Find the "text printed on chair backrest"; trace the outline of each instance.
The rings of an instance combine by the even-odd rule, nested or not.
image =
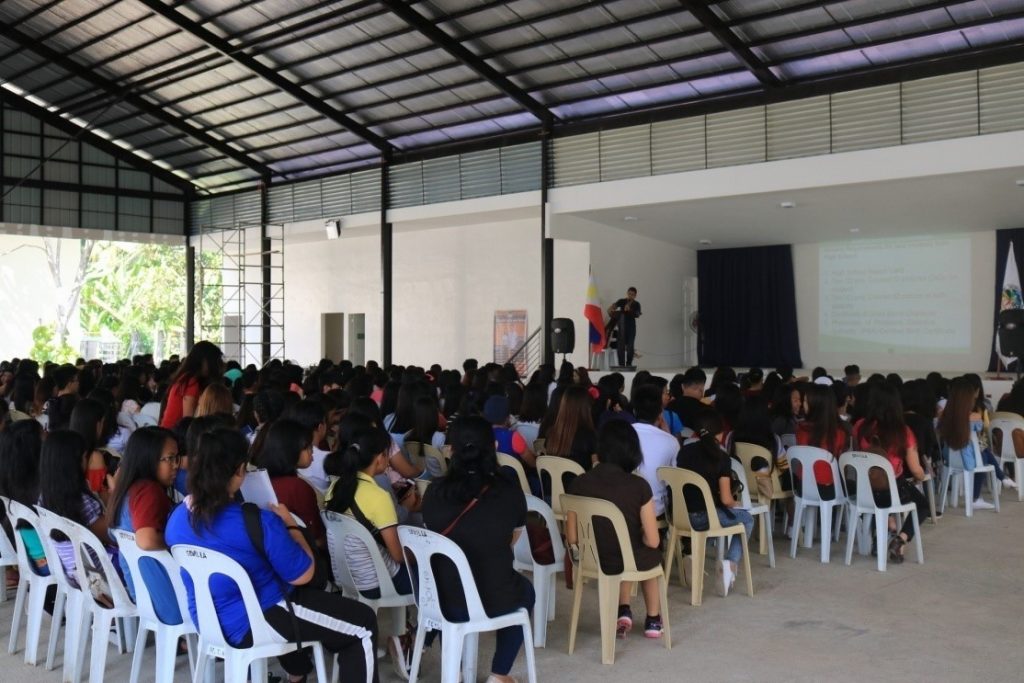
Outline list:
[[[597,539],[594,521],[598,519],[605,519],[612,525],[623,562],[623,572],[637,572],[635,559],[626,523],[621,511],[612,502],[597,498],[564,494],[561,499],[563,510],[567,513],[572,512],[576,513],[577,538],[579,547],[581,572],[585,575],[594,576],[601,572]]]
[[[440,628],[444,619],[441,607],[439,584],[434,571],[432,559],[436,554],[447,558],[454,565],[459,577],[470,621],[487,619],[467,558],[461,548],[455,543],[441,534],[417,527],[407,526],[398,526],[399,539],[405,553],[412,556],[415,566],[408,562],[410,574],[416,571],[419,580],[416,587],[418,609],[427,626],[433,628]]]

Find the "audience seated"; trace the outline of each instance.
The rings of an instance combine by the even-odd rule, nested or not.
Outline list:
[[[557,415],[553,424],[547,433],[545,444],[545,453],[569,458],[581,466],[586,471],[593,466],[593,456],[596,451],[597,435],[592,422],[592,400],[586,388],[579,385],[567,387],[562,394]]]
[[[326,494],[326,510],[350,515],[366,528],[378,543],[380,553],[398,592],[405,595],[412,591],[411,581],[405,565],[397,531],[398,514],[391,495],[377,483],[374,477],[383,474],[387,468],[387,453],[391,443],[381,428],[367,426],[353,434],[331,466],[331,473],[338,477]],[[346,559],[357,588],[364,596],[375,599],[380,597],[379,583],[369,551],[358,539],[348,538],[345,547]]]
[[[159,427],[144,427],[134,432],[129,440],[119,467],[107,514],[107,527],[133,532],[138,546],[147,551],[167,549],[164,534],[168,518],[173,506],[167,492],[176,479],[179,463],[178,442],[172,432]],[[182,618],[173,589],[162,567],[145,561],[139,568],[157,614],[164,623],[171,624],[181,623]],[[135,600],[135,580],[130,574],[127,563],[118,555],[120,569],[130,596]]]
[[[526,501],[518,482],[502,473],[497,463],[493,429],[490,421],[477,417],[465,417],[458,422],[452,435],[452,456],[448,472],[429,486],[424,497],[423,517],[426,528],[448,537],[464,551],[487,614],[497,616],[522,608],[532,610],[535,597],[532,584],[513,569],[513,548],[526,523]],[[492,659],[489,683],[514,683],[509,673],[523,643],[522,628],[515,626],[496,631],[495,653]],[[438,568],[442,604],[446,605],[447,616],[453,620],[466,619],[466,608],[458,590],[458,578],[453,566]]]
[[[858,450],[875,452],[887,458],[892,466],[897,481],[900,503],[914,502],[917,507],[919,520],[929,513],[926,496],[913,484],[924,479],[925,473],[921,465],[915,435],[906,425],[897,387],[884,382],[874,383],[873,383],[865,417],[856,423],[853,428],[854,445]],[[906,542],[913,539],[914,530],[912,517],[908,514],[902,527],[891,539],[888,546],[889,560],[896,563],[903,562]],[[877,487],[872,483],[875,501],[881,507],[888,507],[892,504],[888,484],[879,481]],[[895,521],[890,518],[890,532],[895,531]],[[881,548],[882,539],[876,539],[879,552],[884,552]]]
[[[720,444],[724,428],[721,418],[712,411],[706,411],[698,416],[695,426],[697,441],[683,446],[678,453],[676,466],[696,472],[707,481],[715,506],[714,512],[723,526],[743,524],[749,539],[753,526],[753,519],[748,511],[741,508],[732,493],[730,456],[722,448]],[[725,597],[734,585],[738,564],[743,552],[741,536],[735,534],[731,539],[724,559],[718,563],[716,571],[718,593]],[[683,492],[691,525],[696,530],[708,530],[711,511],[707,510],[704,498],[700,491],[692,487],[684,487]],[[703,571],[703,567],[694,567],[694,571]]]
[[[75,431],[59,430],[48,435],[41,448],[39,478],[39,506],[88,528],[106,545],[106,549],[114,565],[119,566],[116,548],[108,534],[108,521],[103,512],[103,504],[90,489],[86,479],[86,468],[89,452],[85,439]],[[77,560],[72,542],[68,540],[55,540],[54,545],[68,577],[75,577]],[[122,580],[118,577],[104,577],[98,570],[90,587],[93,594],[100,601],[109,601],[110,591],[108,581]],[[98,568],[98,558],[93,561]]]
[[[637,471],[648,483],[652,491],[656,517],[663,518],[667,497],[667,492],[657,473],[658,467],[672,466],[679,448],[679,441],[661,427],[663,423],[662,412],[662,396],[660,390],[652,385],[645,385],[637,392],[634,408],[637,420],[633,427],[638,436],[642,455],[642,462]]]
[[[707,528],[710,513],[726,525],[742,523],[750,533],[752,520],[733,492],[729,450],[738,441],[764,446],[773,457],[753,466],[760,475],[787,468],[783,435],[838,456],[852,447],[885,455],[896,473],[898,497],[925,514],[927,502],[917,485],[928,473],[937,477],[943,465],[941,445],[963,449],[966,460],[994,465],[1005,487],[1017,486],[999,467],[988,440],[991,412],[977,374],[946,381],[939,373],[911,380],[874,374],[861,383],[859,366],[846,366],[841,380],[832,381],[824,368],[814,368],[815,383],[795,379],[789,367],[766,374],[754,367],[740,378],[732,368],[719,367],[705,397],[706,372],[696,366],[668,381],[644,370],[635,374],[628,401],[622,374],[605,374],[594,385],[583,368],[541,366],[524,386],[514,365],[467,361],[464,371],[323,361],[306,372],[295,363],[272,361],[262,368],[226,363],[216,345],[203,341],[185,358],[154,363],[145,355],[115,363],[39,364],[27,359],[0,366],[0,496],[31,505],[36,503],[91,529],[107,546],[133,598],[138,581],[118,561],[106,529],[129,529],[146,551],[186,542],[226,553],[248,570],[270,624],[290,639],[293,627],[283,597],[299,607],[300,632],[341,654],[343,680],[376,680],[376,619],[366,607],[322,591],[325,535],[316,495],[326,493],[326,509],[352,516],[372,534],[399,593],[414,591],[398,540],[398,523],[420,524],[446,535],[465,550],[487,612],[494,616],[534,604],[532,585],[513,570],[512,545],[526,523],[526,503],[518,482],[497,466],[497,451],[520,459],[535,495],[541,492],[532,443],[545,438],[545,452],[577,461],[586,472],[568,484],[569,493],[611,500],[623,513],[640,570],[662,562],[658,524],[668,499],[656,469],[674,465],[697,472],[710,484],[715,511],[706,510],[696,491],[684,490],[693,528]],[[245,474],[247,450],[253,463],[267,470],[280,505],[258,513],[265,553],[249,537],[242,506],[233,500]],[[230,641],[244,647],[249,634],[236,589],[216,585],[217,610]],[[368,548],[349,538],[343,550],[363,598],[381,595]],[[522,631],[514,627],[498,632],[489,682],[506,683],[522,643]],[[162,568],[146,563],[141,574],[161,616],[171,623],[183,619]],[[422,471],[399,448],[407,440],[452,450],[448,474]],[[914,530],[909,518],[899,529],[891,519],[889,537],[876,539],[878,550],[899,564]],[[645,635],[660,638],[662,609],[655,581],[641,586],[646,608]],[[731,590],[742,548],[735,536],[716,572],[721,595]],[[449,567],[441,567],[441,600],[450,618],[466,613]],[[2,519],[10,537],[19,532],[40,573],[50,572],[40,541],[30,529],[13,529]],[[611,574],[622,563],[605,527],[597,529],[601,566]],[[306,653],[281,658],[291,681],[300,681],[312,669]],[[623,584],[619,598],[619,636],[632,629],[631,587]],[[1024,416],[1024,380],[999,401],[999,409]],[[831,469],[820,462],[813,473],[823,499],[837,495]],[[80,561],[69,542],[57,537],[56,544],[65,572]],[[102,601],[116,577],[99,576],[88,588]],[[411,478],[434,478],[422,502]],[[872,491],[879,506],[890,505],[888,486]],[[975,508],[991,505],[980,498],[983,477],[975,478]],[[677,437],[685,426],[697,432],[681,449]],[[1024,429],[1012,434],[1016,451],[1024,454]],[[570,519],[566,528],[570,544],[576,527]],[[967,447],[976,433],[980,452]]]
[[[1007,487],[1016,489],[1017,483],[1005,474],[997,459],[987,446],[988,413],[978,398],[978,392],[972,380],[965,376],[954,379],[949,390],[949,397],[938,426],[939,434],[947,447],[957,449],[966,449],[964,453],[964,466],[970,469],[979,464],[994,466],[997,478]],[[975,509],[991,509],[995,505],[981,498],[981,493],[984,477],[974,476],[973,505]],[[977,435],[977,440],[981,453],[974,452],[971,436],[972,431]]]
[[[377,681],[376,660],[377,621],[372,608],[336,594],[310,587],[317,573],[313,552],[288,509],[280,504],[258,512],[258,523],[262,533],[262,549],[256,546],[248,530],[242,506],[234,501],[246,471],[249,444],[238,431],[221,427],[202,435],[189,472],[189,498],[172,512],[166,530],[166,542],[171,546],[182,544],[195,545],[222,553],[237,561],[249,575],[268,623],[286,639],[298,638],[321,642],[327,651],[337,654],[340,667],[352,681]],[[223,575],[211,586],[224,636],[237,647],[246,647],[252,637],[237,587]],[[305,649],[278,658],[292,682],[303,681],[313,666]],[[184,576],[192,620],[196,621],[195,593],[190,578]],[[294,606],[294,613],[284,604],[286,599]]]
[[[654,568],[663,561],[653,492],[646,479],[633,475],[643,462],[640,441],[635,430],[623,421],[610,421],[602,427],[598,441],[593,468],[572,481],[566,491],[571,494],[604,499],[614,503],[621,511],[626,522],[637,568],[642,571]],[[663,628],[657,577],[642,582],[642,588],[646,609],[644,632],[648,638],[661,638]],[[608,574],[622,573],[623,561],[610,526],[599,526],[594,522],[602,571]],[[632,583],[622,582],[620,586],[617,625],[617,634],[621,639],[633,628],[633,618],[630,602]],[[575,513],[570,512],[566,522],[567,544],[575,544],[577,531]]]
[[[309,430],[299,422],[281,418],[268,427],[266,437],[260,444],[260,449],[251,451],[251,459],[254,465],[266,471],[279,503],[286,506],[305,526],[310,538],[318,548],[324,548],[326,533],[321,517],[316,493],[313,487],[299,476],[298,470],[309,467],[312,462],[312,438]]]

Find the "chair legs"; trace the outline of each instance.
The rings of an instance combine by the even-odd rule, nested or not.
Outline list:
[[[703,534],[695,533],[691,537],[691,560],[692,564],[691,581],[691,606],[701,606],[702,600],[707,539]],[[683,572],[682,561],[680,563],[680,572]]]
[[[409,683],[416,683],[423,652],[425,645],[426,629],[422,622],[417,629],[413,651],[413,659],[411,663],[411,667],[409,679]],[[339,667],[336,662],[332,678],[332,683],[338,683],[339,677]],[[570,637],[570,655],[572,653]],[[198,683],[198,681],[193,682]]]
[[[747,535],[745,529],[739,533],[742,544],[742,556],[744,567],[744,572],[746,577],[747,589],[747,594],[752,597],[754,594],[750,561]]]
[[[583,582],[582,576],[576,576],[574,579],[573,596],[573,605],[570,620],[569,633],[568,654],[573,654],[582,600]]]
[[[602,663],[609,665],[614,664],[619,582],[603,575],[596,580],[599,596],[598,600],[600,620]]]
[[[27,664],[35,666],[38,660],[38,648],[42,625],[42,617],[44,608],[46,589],[40,586],[39,588],[29,591],[27,600],[28,606],[26,629],[26,640],[24,660]],[[12,637],[16,638],[13,632]]]

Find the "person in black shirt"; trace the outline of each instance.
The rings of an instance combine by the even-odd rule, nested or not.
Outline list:
[[[642,313],[640,304],[636,299],[637,291],[636,287],[629,287],[626,298],[617,300],[609,309],[609,316],[617,320],[618,337],[617,352],[619,366],[626,367],[632,366],[636,331],[636,320]]]
[[[753,527],[753,519],[748,511],[739,507],[740,502],[734,499],[731,489],[731,457],[721,448],[720,441],[723,434],[723,424],[721,419],[713,410],[709,409],[699,415],[695,424],[698,441],[682,446],[677,457],[677,466],[694,472],[705,479],[709,487],[715,511],[707,510],[704,498],[700,491],[692,486],[684,487],[683,494],[692,528],[697,531],[709,529],[709,514],[716,514],[723,527],[743,523],[748,539]],[[725,598],[734,583],[738,564],[743,552],[741,537],[735,534],[730,541],[725,560],[717,563],[717,591]],[[703,571],[703,567],[695,567],[694,571]]]
[[[446,475],[436,480],[426,491],[422,506],[423,521],[428,529],[446,535],[462,549],[468,561],[486,613],[493,618],[522,608],[532,610],[535,598],[532,585],[513,568],[513,545],[525,526],[527,510],[525,496],[518,483],[504,476],[498,467],[492,425],[481,417],[462,417],[451,431],[452,458]],[[499,629],[496,633],[496,647],[488,683],[509,683],[515,680],[508,676],[523,643],[523,633],[520,625]],[[441,604],[446,616],[456,622],[468,617],[458,578],[453,567],[441,565],[438,571]],[[450,525],[464,512],[462,518],[449,530]],[[474,498],[478,502],[467,510]]]
[[[680,381],[681,395],[673,399],[667,407],[679,416],[684,427],[692,429],[698,415],[708,407],[702,401],[707,377],[705,373],[700,367],[692,367],[683,374]]]

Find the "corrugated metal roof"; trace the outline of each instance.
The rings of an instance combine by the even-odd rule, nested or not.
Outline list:
[[[1024,5],[1018,0],[732,0],[712,2],[673,0],[332,0],[316,3],[297,0],[228,2],[224,0],[7,0],[0,4],[0,79],[65,116],[78,118],[132,149],[166,163],[201,189],[212,191],[269,173],[277,181],[378,163],[384,147],[397,158],[436,146],[539,131],[547,124],[557,132],[635,114],[732,96],[769,93],[777,101],[802,84],[834,84],[837,91],[850,76],[943,61],[934,70],[956,71],[960,61],[990,55],[995,64],[1024,58]]]

